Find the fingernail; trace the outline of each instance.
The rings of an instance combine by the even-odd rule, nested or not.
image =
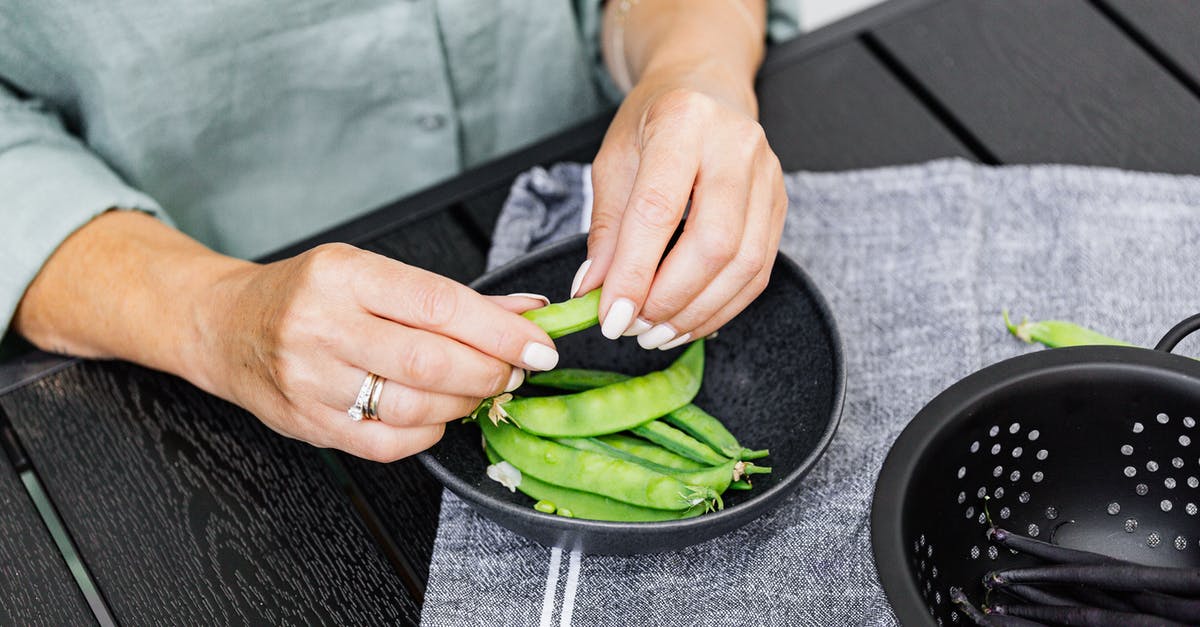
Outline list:
[[[684,334],[673,340],[658,347],[661,350],[669,350],[679,346],[685,343],[691,339],[691,333],[684,333]]]
[[[649,322],[639,317],[640,318],[635,319],[628,329],[621,335],[625,336],[637,336],[649,330],[653,325]]]
[[[538,294],[532,293],[512,293],[507,296],[514,297],[522,297],[541,301],[545,305],[550,305],[550,300],[546,296]]]
[[[602,324],[601,330],[604,337],[615,340],[629,327],[632,322],[634,314],[634,303],[630,300],[626,298],[618,298],[611,306]]]
[[[559,359],[559,355],[557,351],[543,344],[531,342],[524,347],[522,354],[522,360],[530,369],[544,371],[552,370],[557,364]]]
[[[514,367],[507,384],[504,389],[505,392],[510,392],[516,390],[523,382],[525,378],[524,368]]]
[[[660,346],[673,340],[676,336],[676,332],[672,326],[665,323],[654,326],[653,328],[638,336],[638,342],[641,347],[649,350]]]
[[[587,258],[580,266],[575,275],[571,286],[570,297],[573,298],[577,296],[577,293],[593,261]]]

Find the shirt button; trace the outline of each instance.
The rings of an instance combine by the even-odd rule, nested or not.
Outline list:
[[[427,131],[434,131],[440,129],[445,126],[447,120],[445,116],[441,114],[425,114],[418,117],[417,122],[420,127]]]

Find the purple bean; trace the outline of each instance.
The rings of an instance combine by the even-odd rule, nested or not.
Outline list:
[[[1101,554],[1069,548],[1021,535],[999,527],[994,527],[988,530],[989,538],[1008,548],[1052,562],[1082,564],[1112,564],[1121,563],[1117,559]]]
[[[1033,586],[1021,584],[1014,584],[1000,588],[1001,591],[1027,603],[1054,606],[1080,606],[1085,604],[1080,601],[1056,594]]]
[[[1036,627],[1042,624],[1017,617],[987,615],[974,606],[960,589],[956,587],[950,587],[950,597],[953,603],[969,618],[978,625],[985,627]]]
[[[1083,605],[1124,612],[1137,612],[1137,608],[1114,594],[1101,589],[1092,587],[1075,586],[1068,589],[1070,594],[1081,601]]]
[[[1200,599],[1185,599],[1167,595],[1150,592],[1141,592],[1127,595],[1128,600],[1141,611],[1151,613],[1162,617],[1193,624],[1200,624]]]
[[[1200,569],[1155,567],[1124,563],[1112,564],[1072,564],[1013,569],[1002,571],[993,571],[984,576],[984,585],[989,589],[1015,583],[1036,583],[1071,584],[1126,591],[1152,591],[1184,595],[1200,595]]]
[[[1090,607],[1071,607],[1024,605],[993,605],[989,610],[991,616],[1000,615],[1019,617],[1037,621],[1068,625],[1075,625],[1091,627],[1185,627],[1183,623],[1178,623],[1150,615],[1116,611]]]

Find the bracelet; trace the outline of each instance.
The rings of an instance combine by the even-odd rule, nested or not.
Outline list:
[[[619,0],[614,17],[615,24],[610,35],[610,48],[613,62],[612,77],[617,86],[626,93],[632,89],[633,85],[624,51],[624,26],[630,12],[642,0]],[[742,0],[728,0],[735,8],[753,34],[757,35],[759,30],[757,22],[747,7],[743,4]]]

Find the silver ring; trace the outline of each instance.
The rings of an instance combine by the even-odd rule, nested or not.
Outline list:
[[[364,417],[364,412],[369,401],[371,393],[376,381],[379,377],[372,372],[368,372],[360,388],[354,404],[346,411],[351,420],[356,422],[361,421]]]
[[[368,401],[364,409],[364,417],[371,420],[379,420],[378,409],[379,403],[384,385],[387,380],[380,376],[376,376],[375,381],[371,389]]]

